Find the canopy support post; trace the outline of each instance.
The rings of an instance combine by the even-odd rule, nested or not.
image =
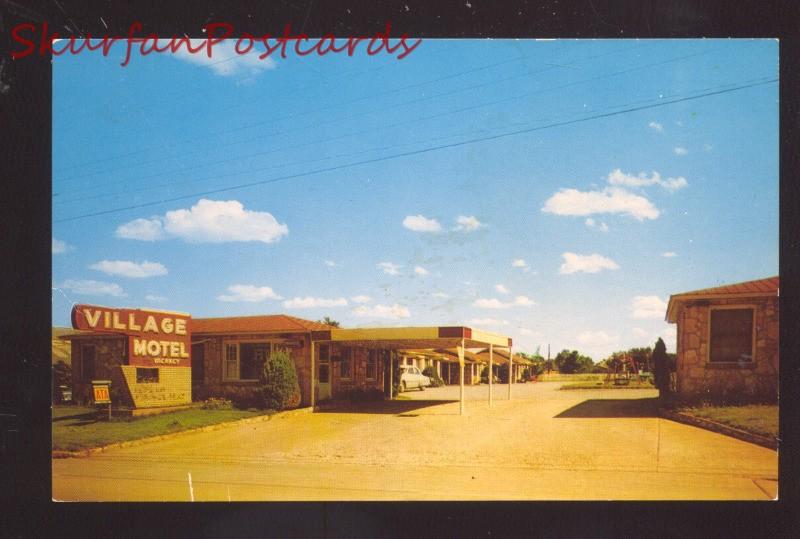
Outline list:
[[[315,389],[316,381],[315,349],[316,344],[314,340],[310,340],[310,369],[311,373],[310,380],[310,405],[313,413],[315,409],[316,399],[316,393]]]
[[[493,403],[493,346],[490,342],[489,349],[489,372],[488,376],[489,390],[489,398],[488,400],[490,408]]]
[[[460,344],[457,348],[459,362],[459,366],[460,398],[460,415],[464,415],[465,411],[465,400],[464,371],[465,366],[464,355],[464,340],[463,337]]]
[[[509,370],[508,377],[509,375],[508,386],[508,400],[511,400],[512,390],[512,386],[514,378],[513,373],[513,354],[512,349],[509,345],[508,349],[509,353]]]

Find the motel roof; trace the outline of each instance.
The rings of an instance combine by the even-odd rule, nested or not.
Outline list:
[[[689,301],[698,300],[756,297],[770,297],[779,295],[779,276],[775,276],[767,278],[702,289],[671,295],[669,301],[667,309],[666,320],[672,323],[676,322],[678,313],[682,305]]]
[[[192,334],[227,333],[244,333],[277,332],[290,333],[294,332],[307,333],[313,331],[320,331],[329,330],[334,326],[286,315],[279,314],[275,315],[242,316],[234,317],[204,318],[192,318],[189,324]]]

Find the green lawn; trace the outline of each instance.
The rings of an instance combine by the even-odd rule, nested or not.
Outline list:
[[[744,406],[705,406],[680,408],[676,411],[717,422],[752,433],[773,438],[778,437],[778,405],[746,405]]]
[[[95,414],[93,408],[74,406],[58,406],[53,408],[52,439],[52,449],[71,451],[103,446],[109,444],[154,436],[240,419],[262,415],[268,411],[250,411],[231,409],[208,410],[202,409],[192,409],[133,419],[114,418],[111,422],[101,414]]]
[[[607,389],[611,390],[616,389],[654,389],[654,386],[648,382],[640,382],[631,380],[628,384],[622,385],[617,385],[612,382],[608,383],[604,383],[604,381],[586,382],[579,382],[564,384],[558,389],[563,390],[592,389]]]
[[[607,375],[603,373],[592,373],[570,374],[562,374],[555,372],[547,374],[542,374],[537,376],[537,380],[543,382],[586,382],[603,381]]]

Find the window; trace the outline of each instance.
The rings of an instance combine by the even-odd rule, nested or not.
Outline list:
[[[327,344],[319,345],[319,355],[318,378],[318,382],[321,384],[326,384],[330,383],[330,365],[331,347]]]
[[[81,377],[84,382],[88,382],[95,378],[95,364],[96,350],[94,345],[88,344],[83,344],[81,348]]]
[[[239,379],[238,366],[238,344],[234,343],[229,343],[224,345],[224,367],[223,365],[225,379]]]
[[[351,371],[352,369],[352,348],[346,348],[342,350],[340,366],[340,378],[345,379],[350,379],[352,375]]]
[[[271,343],[267,342],[259,342],[255,343],[249,342],[230,342],[224,344],[223,357],[223,371],[224,379],[229,380],[237,380],[254,381],[259,379],[261,371],[265,362],[271,354]]]
[[[710,333],[709,362],[715,363],[728,362],[753,362],[753,328],[754,308],[716,309],[712,308],[710,312]]]
[[[377,358],[378,350],[369,350],[366,365],[366,380],[371,381],[376,380],[377,376]]]
[[[258,380],[264,365],[270,354],[271,348],[270,343],[241,343],[240,348],[239,359],[240,363],[239,368],[239,378],[243,380]]]
[[[159,383],[159,368],[136,368],[136,379],[137,383]]]

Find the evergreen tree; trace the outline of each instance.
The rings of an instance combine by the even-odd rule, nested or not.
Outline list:
[[[654,381],[656,386],[660,391],[662,396],[666,394],[670,388],[670,371],[665,343],[660,337],[656,342],[651,359],[651,364],[653,365]]]
[[[262,394],[265,408],[275,410],[282,410],[299,406],[301,399],[300,390],[294,362],[286,351],[278,350],[270,356],[264,365],[262,373]]]

